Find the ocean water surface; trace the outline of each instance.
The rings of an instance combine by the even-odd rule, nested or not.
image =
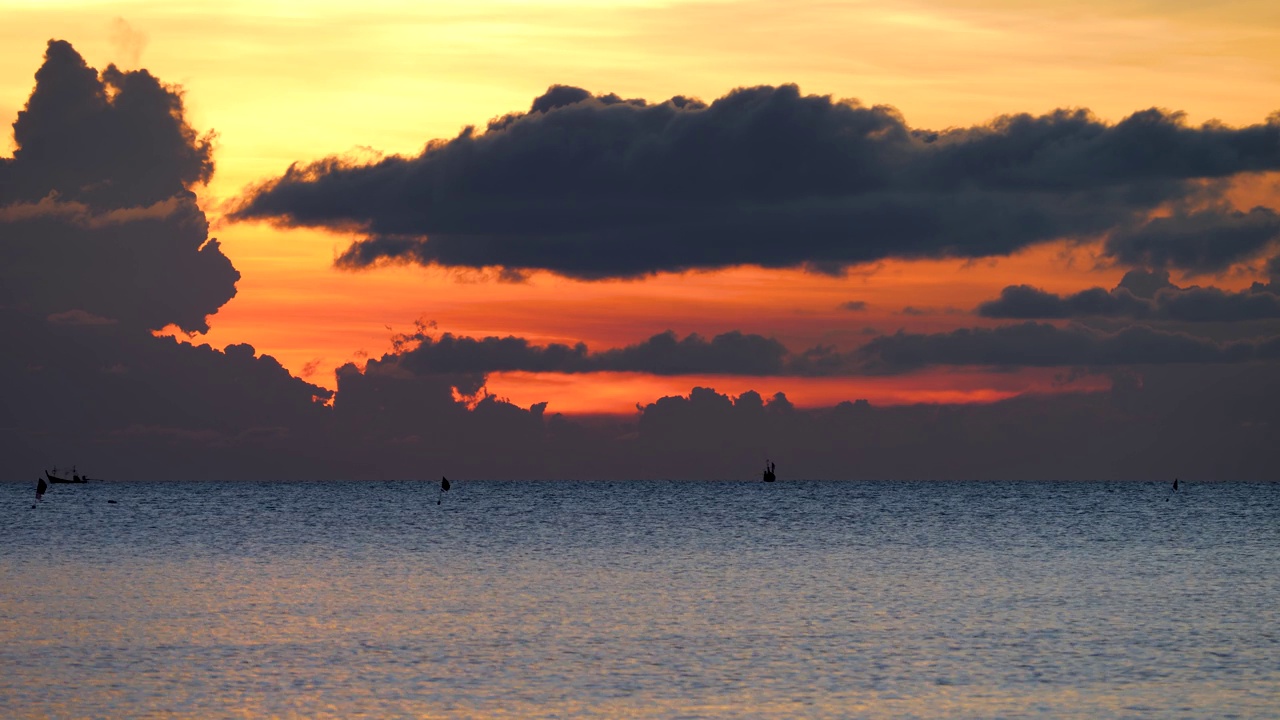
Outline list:
[[[272,483],[99,483],[54,487],[34,511],[32,483],[0,483],[0,718],[866,717],[870,718],[999,717],[1280,717],[1280,485],[1256,483],[1183,484],[1180,493],[1151,483],[559,482],[458,482],[438,506],[439,486],[428,482]]]

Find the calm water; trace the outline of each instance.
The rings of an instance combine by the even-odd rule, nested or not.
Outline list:
[[[427,483],[109,483],[55,487],[33,511],[31,484],[0,484],[0,716],[9,718],[296,717],[1054,717],[1280,717],[1280,484],[1190,484],[1174,496],[1166,485],[1079,483],[624,483],[463,481],[436,506],[437,486]]]

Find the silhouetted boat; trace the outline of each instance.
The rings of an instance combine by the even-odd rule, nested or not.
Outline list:
[[[762,482],[774,482],[776,479],[775,466],[772,462],[766,461],[765,469],[762,474]]]
[[[55,467],[52,472],[46,470],[45,474],[50,484],[83,484],[89,481],[88,477],[82,477],[75,473],[75,468],[73,465],[72,472],[72,477],[68,478],[59,476],[52,474],[58,472],[58,468]]]

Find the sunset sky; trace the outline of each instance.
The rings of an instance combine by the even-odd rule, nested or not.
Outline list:
[[[420,458],[490,476],[749,477],[766,454],[811,477],[1157,476],[1180,465],[1225,477],[1275,477],[1280,415],[1280,6],[1272,2],[683,2],[0,2],[0,121],[15,128],[0,145],[0,304],[6,316],[5,474],[20,478],[46,464],[78,462],[118,476],[164,476],[130,466],[131,452],[183,461],[215,452],[212,474],[267,476],[263,463],[373,478],[439,474]],[[878,414],[842,425],[841,409]],[[1070,463],[1029,450],[1057,446]]]

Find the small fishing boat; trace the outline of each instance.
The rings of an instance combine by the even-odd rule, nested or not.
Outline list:
[[[86,483],[90,480],[87,476],[83,477],[76,473],[74,465],[71,470],[71,478],[65,477],[65,470],[61,476],[54,473],[59,473],[58,467],[54,467],[52,471],[46,470],[45,474],[50,484],[81,484]]]
[[[775,465],[770,461],[766,461],[765,469],[762,474],[762,482],[773,482],[776,480]]]

